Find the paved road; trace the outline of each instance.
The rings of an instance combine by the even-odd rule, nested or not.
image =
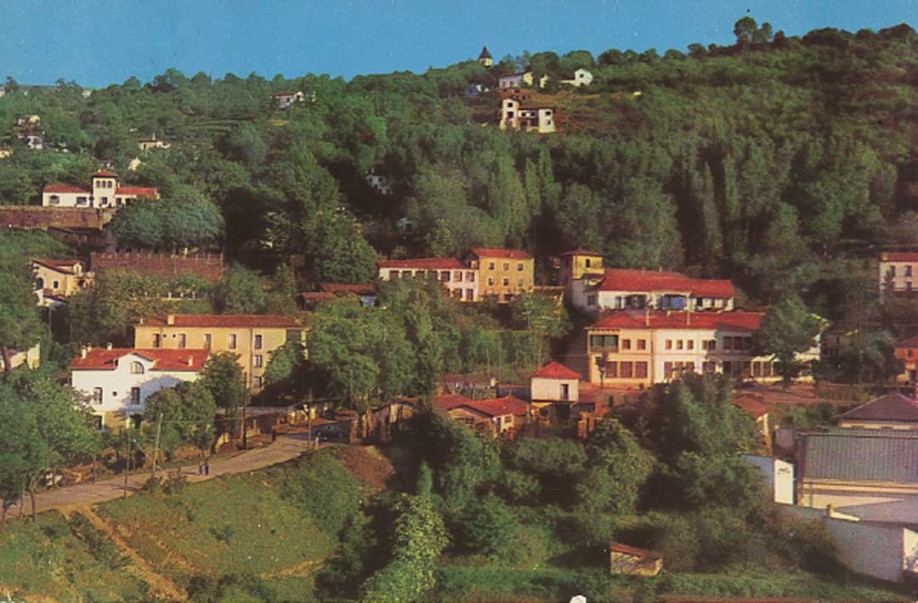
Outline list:
[[[276,441],[265,447],[241,452],[229,457],[218,457],[210,461],[210,471],[208,476],[199,476],[197,464],[182,467],[182,473],[192,483],[230,474],[245,473],[294,459],[308,449],[310,444],[305,433],[291,433],[279,435]],[[80,507],[90,506],[122,497],[125,492],[124,476],[120,476],[112,479],[51,490],[36,495],[36,508],[39,513],[53,509],[67,511]],[[150,477],[149,471],[142,471],[129,476],[127,489],[128,495],[139,490]],[[30,503],[25,496],[23,512],[27,514],[30,510]]]

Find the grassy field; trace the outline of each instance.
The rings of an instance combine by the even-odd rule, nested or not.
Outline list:
[[[146,585],[131,575],[128,561],[99,533],[83,522],[69,523],[60,513],[43,513],[35,524],[25,521],[9,521],[0,536],[0,598],[55,601],[136,601],[146,599]]]

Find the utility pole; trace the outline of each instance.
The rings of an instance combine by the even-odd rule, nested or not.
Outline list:
[[[242,419],[242,436],[243,448],[247,450],[247,406],[249,395],[247,390],[243,398]]]
[[[159,412],[155,437],[155,444],[152,462],[151,474],[151,478],[156,478],[156,468],[158,457],[158,450],[160,439],[161,427],[163,418],[163,414]]]
[[[124,483],[123,498],[126,499],[128,490],[128,479],[130,471],[131,465],[131,437],[128,429],[126,429],[125,432],[127,436],[128,443],[127,458],[126,469],[124,479]]]

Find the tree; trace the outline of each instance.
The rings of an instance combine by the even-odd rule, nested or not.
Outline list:
[[[578,508],[591,515],[604,512],[623,515],[635,513],[642,488],[654,469],[653,456],[641,447],[634,435],[612,418],[599,423],[585,442],[588,469],[582,476],[576,487]]]
[[[376,273],[376,253],[363,236],[358,222],[345,208],[338,208],[332,211],[323,211],[317,216],[318,222],[315,241],[310,242],[312,264],[315,277],[319,282],[342,283],[365,283],[370,281]]]
[[[171,459],[176,449],[183,444],[192,444],[202,451],[210,447],[214,440],[214,417],[216,410],[216,405],[209,388],[200,382],[183,382],[174,387],[159,390],[147,398],[144,418],[152,430],[161,423],[159,442],[162,449],[167,458]],[[155,437],[152,433],[148,435]]]
[[[100,345],[111,343],[122,346],[132,346],[131,326],[143,319],[166,313],[167,308],[162,298],[167,290],[165,282],[127,270],[118,270],[101,274],[96,278],[92,288],[82,290],[71,298],[66,308],[71,324],[71,336],[74,342]]]
[[[12,267],[0,267],[0,351],[5,373],[12,371],[11,349],[27,349],[37,342],[41,331],[29,277],[27,268],[23,265]]]
[[[777,369],[781,375],[785,384],[789,384],[802,368],[795,355],[810,348],[821,329],[822,320],[810,313],[800,298],[793,293],[785,297],[769,310],[754,337],[754,345],[760,354],[773,354],[778,362]]]
[[[228,268],[215,288],[214,302],[215,308],[222,313],[233,314],[260,314],[266,311],[268,298],[262,286],[261,280],[256,273],[238,264],[234,264]]]
[[[232,426],[231,432],[235,434],[235,425],[239,410],[247,403],[248,395],[242,369],[238,363],[238,354],[226,351],[212,355],[203,367],[199,382],[210,394],[217,407],[225,409],[227,418]]]

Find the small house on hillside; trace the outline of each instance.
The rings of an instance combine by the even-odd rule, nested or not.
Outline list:
[[[141,151],[160,150],[165,150],[170,148],[171,144],[158,139],[155,134],[150,137],[137,139],[138,146]]]
[[[612,542],[609,546],[609,561],[610,573],[617,575],[655,576],[663,569],[663,554],[648,550]]]
[[[31,259],[32,270],[35,278],[35,291],[39,298],[39,305],[55,305],[61,302],[63,298],[73,295],[91,284],[92,274],[85,271],[83,264],[80,260],[65,260]]]
[[[305,103],[306,98],[304,93],[301,91],[284,91],[273,94],[272,97],[278,109],[287,109],[296,104],[300,104]]]
[[[93,173],[90,178],[91,183],[89,188],[66,184],[53,184],[45,186],[42,193],[42,205],[48,207],[106,208],[119,207],[140,199],[159,199],[159,191],[152,187],[144,187],[122,186],[117,175],[104,169]]]
[[[513,397],[508,397],[483,400],[473,400],[453,407],[446,411],[449,416],[475,429],[483,430],[494,435],[505,437],[511,436],[514,431],[526,423],[529,413],[529,404],[524,401]]]
[[[903,362],[903,372],[896,376],[897,383],[914,386],[918,386],[918,335],[907,339],[898,341],[894,345],[894,357]]]
[[[491,68],[493,65],[493,58],[486,46],[484,46],[477,60],[479,64],[486,68]]]
[[[575,87],[589,86],[593,80],[593,76],[591,72],[583,68],[579,68],[574,73],[573,79],[561,80],[561,84],[569,85]]]
[[[553,133],[557,131],[557,112],[554,107],[546,106],[535,106],[523,105],[518,98],[503,98],[499,112],[499,129],[529,132],[536,132],[542,134]]]
[[[914,431],[918,430],[918,401],[898,393],[894,392],[875,399],[841,415],[837,419],[837,426],[843,428],[866,429],[885,429]]]
[[[532,72],[525,72],[523,73],[516,73],[503,75],[498,78],[498,88],[502,90],[507,89],[521,88],[524,86],[532,87],[533,83],[533,76]]]
[[[536,406],[557,403],[575,403],[579,400],[578,389],[580,376],[578,373],[557,362],[551,362],[532,375],[530,382],[530,392],[532,403]]]

